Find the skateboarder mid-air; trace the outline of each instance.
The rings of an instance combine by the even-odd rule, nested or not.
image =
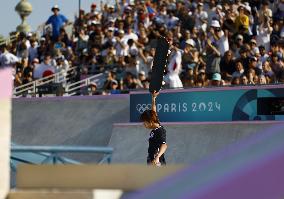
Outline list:
[[[164,154],[167,148],[166,139],[166,131],[159,121],[156,109],[156,97],[158,96],[159,92],[154,91],[152,94],[152,109],[150,110],[146,110],[141,114],[140,118],[146,128],[151,130],[149,138],[149,144],[148,151],[147,164],[150,165],[155,165],[157,166],[166,165],[165,157]]]

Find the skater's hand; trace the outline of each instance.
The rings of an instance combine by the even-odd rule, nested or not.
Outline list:
[[[152,97],[155,98],[159,95],[159,92],[155,91],[152,93]]]
[[[153,161],[154,166],[155,165],[159,165],[160,163],[158,155]]]

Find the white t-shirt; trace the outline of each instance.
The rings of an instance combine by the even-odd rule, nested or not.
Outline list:
[[[180,51],[176,51],[174,55],[171,56],[169,62],[168,67],[168,71],[169,71],[166,77],[165,76],[165,81],[169,83],[170,88],[182,88],[183,86],[183,85],[180,79],[179,75],[181,71],[182,68],[181,63],[182,59],[182,55]]]
[[[53,66],[44,64],[43,62],[42,64],[36,65],[34,69],[34,73],[33,74],[34,78],[39,79],[37,78],[42,78],[43,73],[48,70],[53,71],[51,72],[55,73],[55,68]]]
[[[208,15],[207,12],[203,11],[202,11],[199,13],[196,12],[195,17],[195,26],[199,29],[202,27],[203,23],[201,20],[205,20],[208,19]]]
[[[260,60],[262,64],[263,62],[264,64],[265,60],[266,62],[269,57],[269,55],[265,54],[264,55],[259,57],[259,61]]]
[[[118,42],[115,43],[116,55],[119,56],[126,56],[127,54],[127,52],[125,52],[125,48],[123,48],[121,44]],[[123,41],[122,43],[124,43]]]
[[[3,53],[0,56],[0,66],[9,66],[14,64],[19,61],[19,58],[13,54],[7,51]]]
[[[269,51],[270,49],[270,34],[268,28],[261,28],[261,26],[258,30],[257,40],[257,44],[262,45],[264,46],[266,51]]]
[[[222,35],[218,41],[216,41],[218,48],[219,52],[220,50],[221,56],[223,56],[225,52],[229,50],[229,44],[228,39],[225,35],[223,31],[222,31],[221,35]]]
[[[123,36],[122,40],[126,46],[129,39],[133,39],[135,41],[139,40],[138,39],[138,38],[137,34],[133,33],[127,34],[127,33]]]

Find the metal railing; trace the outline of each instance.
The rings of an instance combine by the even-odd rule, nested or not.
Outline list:
[[[74,146],[26,146],[12,145],[11,148],[11,160],[10,162],[12,171],[16,171],[16,164],[12,161],[29,164],[80,164],[82,163],[59,155],[61,153],[89,153],[104,154],[104,156],[101,161],[97,162],[100,164],[105,163],[105,162],[109,164],[111,163],[112,154],[113,152],[113,148],[109,147],[96,147]],[[36,160],[30,160],[33,158],[29,158],[21,157],[24,154],[34,155],[38,156]]]
[[[9,36],[9,37],[5,39],[4,37],[3,40],[0,41],[0,45],[7,44],[12,42],[16,40],[17,39],[17,35],[13,35]]]
[[[32,94],[36,94],[37,92],[37,87],[40,86],[45,85],[52,82],[61,83],[68,81],[70,79],[69,75],[74,72],[75,72],[76,68],[77,67],[71,67],[66,71],[62,71],[51,75],[34,81],[28,83],[14,88],[13,91],[14,97],[19,97],[24,94],[27,93]]]
[[[78,93],[76,92],[82,88],[89,86],[92,83],[96,83],[98,88],[101,87],[102,81],[105,77],[105,74],[101,73],[99,74],[97,74],[82,80],[78,81],[77,82],[66,85],[65,90],[65,91],[69,97]]]

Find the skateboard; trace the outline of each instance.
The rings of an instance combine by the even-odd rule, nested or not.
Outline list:
[[[160,37],[157,41],[156,51],[155,54],[154,58],[153,63],[151,78],[149,88],[150,93],[154,93],[154,91],[159,92],[162,86],[163,77],[167,61],[168,52],[169,48],[169,44],[167,40],[163,37]]]

